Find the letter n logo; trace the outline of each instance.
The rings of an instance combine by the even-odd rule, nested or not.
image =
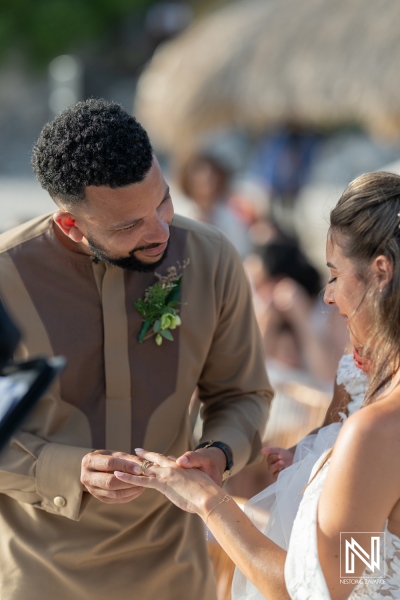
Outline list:
[[[381,544],[384,543],[384,534],[377,532],[341,532],[340,536],[341,540],[341,546],[340,550],[341,556],[341,577],[349,577],[355,574],[355,559],[357,558],[363,562],[368,571],[363,571],[362,577],[384,577],[385,564],[381,564],[382,560],[383,552],[381,552]],[[383,544],[383,551],[385,549]]]

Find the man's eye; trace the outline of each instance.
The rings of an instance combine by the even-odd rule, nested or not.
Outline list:
[[[125,232],[129,231],[134,228],[137,224],[138,223],[135,223],[123,229],[119,230],[119,232]]]
[[[328,284],[330,284],[334,282],[335,280],[336,282],[337,277],[335,276],[336,277],[332,277],[328,282]]]

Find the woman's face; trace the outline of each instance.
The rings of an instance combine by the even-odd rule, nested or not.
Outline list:
[[[346,321],[346,325],[349,330],[351,343],[358,349],[361,349],[369,333],[369,321],[367,307],[367,302],[363,300],[366,289],[365,283],[357,277],[354,261],[343,255],[341,247],[333,242],[328,238],[326,250],[327,264],[330,270],[330,278],[325,288],[324,299],[325,303],[329,305],[335,305],[338,309],[340,314]]]
[[[199,204],[202,208],[206,209],[210,208],[217,199],[220,191],[220,176],[212,164],[204,161],[205,162],[198,162],[190,167],[188,179],[188,190],[189,196]]]

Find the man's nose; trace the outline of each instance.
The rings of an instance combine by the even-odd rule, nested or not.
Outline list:
[[[144,237],[147,242],[154,243],[164,243],[169,237],[169,231],[170,223],[158,215],[151,221]]]

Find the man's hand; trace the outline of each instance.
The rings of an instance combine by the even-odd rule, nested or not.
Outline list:
[[[176,459],[177,465],[184,468],[195,468],[200,470],[207,474],[217,485],[221,485],[223,474],[226,468],[226,457],[224,453],[220,448],[214,447],[209,447],[187,452]]]
[[[126,483],[117,479],[114,475],[114,471],[125,471],[126,459],[141,465],[142,460],[136,456],[121,452],[105,450],[96,450],[84,456],[82,460],[81,471],[81,481],[87,491],[100,501],[110,504],[115,503],[127,503],[141,495],[145,491],[143,487],[135,486]]]

